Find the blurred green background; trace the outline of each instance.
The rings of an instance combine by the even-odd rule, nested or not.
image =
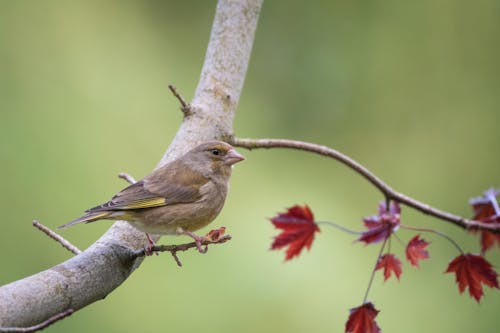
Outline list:
[[[469,217],[468,197],[479,195],[490,186],[500,186],[499,126],[500,82],[500,1],[301,1],[275,0],[264,3],[246,82],[234,124],[237,136],[285,137],[316,142],[335,147],[363,163],[398,190],[446,210]],[[0,284],[4,284],[52,266],[70,257],[69,253],[30,226],[34,217],[52,228],[78,216],[85,209],[102,202],[126,185],[115,176],[122,170],[141,178],[156,165],[182,121],[177,102],[166,88],[171,83],[190,99],[198,81],[214,13],[216,1],[0,1],[0,149],[2,186],[0,203],[3,215],[0,236],[2,266]],[[353,237],[324,226],[310,252],[285,265],[283,253],[267,251],[276,232],[266,219],[294,204],[309,203],[319,220],[331,220],[354,229],[361,228],[361,217],[375,213],[380,194],[356,174],[335,162],[305,153],[282,150],[244,152],[248,160],[236,167],[226,207],[212,227],[225,225],[234,238],[228,245],[212,247],[205,256],[192,252],[180,254],[184,267],[179,269],[168,254],[149,258],[115,293],[46,330],[53,332],[126,332],[159,330],[181,332],[342,332],[350,308],[360,305],[379,247],[353,243]],[[460,296],[452,275],[442,274],[449,260],[458,254],[447,242],[429,235],[431,259],[416,270],[405,262],[400,283],[391,278],[386,284],[378,273],[369,298],[381,312],[378,321],[384,332],[489,332],[498,331],[499,294],[488,289],[480,306],[467,295]],[[458,240],[467,251],[478,252],[477,239],[444,222],[404,209],[402,223],[438,228]],[[63,231],[63,236],[85,249],[110,226],[106,221]],[[487,257],[493,264],[500,265],[497,247]],[[404,259],[404,247],[394,241],[392,250]],[[400,230],[399,236],[404,243],[414,235]],[[181,242],[185,239],[162,238],[163,243]]]

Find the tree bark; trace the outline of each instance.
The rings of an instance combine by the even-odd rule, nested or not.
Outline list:
[[[0,326],[23,327],[34,325],[70,308],[77,310],[105,297],[123,282],[142,263],[142,258],[136,258],[133,252],[146,244],[144,235],[123,221],[117,221],[106,233],[84,252],[56,266],[36,274],[0,287]],[[192,102],[190,112],[185,117],[173,141],[161,159],[159,166],[173,160],[200,143],[213,139],[229,140],[233,134],[232,124],[247,69],[262,0],[219,0],[217,7],[209,43],[199,83]]]

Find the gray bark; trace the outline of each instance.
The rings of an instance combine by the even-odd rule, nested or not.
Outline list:
[[[70,308],[77,310],[105,297],[123,282],[142,263],[142,258],[134,259],[133,251],[142,247],[145,243],[144,235],[123,221],[117,221],[106,233],[84,252],[56,266],[36,274],[0,287],[0,326],[23,327],[34,325]],[[228,140],[233,135],[232,124],[247,69],[259,13],[263,0],[219,0],[204,64],[198,85],[192,103],[192,113],[184,119],[172,143],[160,161],[159,166],[171,161],[201,142],[214,139]]]

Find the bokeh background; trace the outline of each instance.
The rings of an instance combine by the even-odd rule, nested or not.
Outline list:
[[[264,3],[246,83],[234,123],[237,136],[285,137],[316,142],[335,147],[363,163],[398,190],[443,209],[470,217],[469,199],[491,186],[500,186],[499,126],[500,82],[500,2],[495,0],[465,1],[301,1],[275,0]],[[0,1],[0,6],[0,129],[1,285],[34,273],[68,259],[70,254],[31,226],[34,217],[52,228],[78,216],[83,210],[105,200],[126,185],[115,176],[124,170],[139,178],[148,173],[159,160],[182,121],[177,102],[166,88],[171,83],[190,99],[200,74],[216,1]],[[354,229],[361,229],[361,217],[375,213],[380,194],[359,176],[334,161],[301,152],[276,150],[244,152],[248,159],[236,168],[225,209],[212,226],[226,226],[234,239],[226,245],[212,247],[205,256],[192,252],[180,254],[185,267],[178,268],[168,254],[150,258],[113,294],[46,330],[52,332],[126,332],[158,330],[172,332],[342,332],[350,308],[360,305],[379,247],[353,243],[353,237],[324,226],[310,252],[291,262],[283,263],[284,254],[267,250],[276,232],[266,219],[294,203],[309,204],[319,220],[330,220]],[[386,284],[378,273],[369,298],[381,312],[378,321],[384,332],[498,332],[499,294],[488,289],[480,305],[466,295],[460,296],[452,275],[442,274],[449,260],[457,254],[452,245],[429,234],[431,258],[415,270],[405,262],[400,283],[391,278]],[[402,223],[438,228],[456,239],[467,251],[478,252],[478,239],[444,222],[404,209]],[[85,249],[111,225],[105,221],[64,231],[63,236]],[[498,267],[500,260],[497,247],[487,257]],[[392,250],[404,259],[404,247],[394,241]],[[404,243],[414,235],[403,230],[398,235]],[[170,243],[186,240],[164,237],[161,242]]]

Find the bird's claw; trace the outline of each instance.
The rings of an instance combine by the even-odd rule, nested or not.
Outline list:
[[[147,244],[144,248],[144,254],[147,256],[151,256],[153,254],[152,247],[152,246],[148,244],[148,246]]]
[[[197,242],[196,245],[198,252],[203,254],[207,253],[208,249],[208,245],[205,245],[205,246],[203,249],[202,246],[201,242]]]
[[[153,245],[154,247],[155,243],[148,233],[147,232],[146,235],[148,243],[144,248],[144,252],[146,256],[151,256],[154,252],[156,255],[160,255],[157,253],[159,252],[153,251]]]
[[[195,240],[196,246],[197,249],[199,253],[203,254],[207,253],[208,249],[208,245],[205,245],[204,249],[202,243],[206,238],[203,236],[200,237],[200,236],[194,234],[192,235],[188,235],[190,236]]]
[[[186,235],[194,239],[198,252],[203,254],[207,252],[208,250],[208,245],[205,245],[204,249],[202,243],[202,242],[206,240],[207,238],[204,236],[200,236],[190,231],[180,229],[177,231],[179,235],[180,234]]]

